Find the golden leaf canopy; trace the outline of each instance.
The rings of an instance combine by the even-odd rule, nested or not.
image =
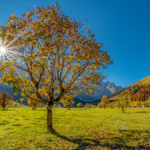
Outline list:
[[[11,60],[4,62],[0,62],[0,71],[3,72],[3,77],[1,78],[1,82],[4,82],[15,87],[16,91],[21,91],[23,96],[30,96],[31,94],[35,94],[41,102],[46,104],[55,102],[59,101],[68,93],[75,95],[81,93],[83,89],[88,92],[89,90],[92,91],[96,88],[96,85],[99,85],[104,77],[101,72],[102,69],[107,68],[108,65],[112,63],[111,59],[107,52],[102,49],[103,44],[97,42],[94,35],[91,30],[84,27],[80,22],[73,19],[65,15],[62,10],[58,5],[53,5],[45,8],[43,7],[39,7],[35,10],[31,9],[28,13],[23,14],[21,17],[11,16],[6,26],[1,26],[0,28],[1,36],[8,41],[13,41],[10,45],[16,47],[15,51],[12,55]]]

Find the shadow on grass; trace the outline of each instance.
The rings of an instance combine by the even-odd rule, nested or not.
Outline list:
[[[6,109],[4,110],[0,108],[0,111],[4,112],[11,111],[15,111],[11,109]]]
[[[73,149],[76,150],[86,150],[87,148],[91,148],[99,146],[101,148],[106,148],[119,150],[123,149],[128,150],[150,150],[150,147],[145,147],[140,145],[136,147],[132,146],[129,146],[124,144],[125,142],[123,138],[119,137],[117,137],[113,138],[114,142],[114,143],[118,143],[120,144],[112,144],[105,142],[107,143],[101,143],[100,140],[97,139],[97,140],[86,138],[77,138],[73,139],[60,134],[54,129],[50,131],[49,132],[51,133],[59,138],[60,138],[69,142],[76,144],[78,144],[77,148]],[[128,136],[134,134],[136,132],[138,134],[137,132],[139,131],[130,131],[132,132],[128,131],[130,132],[126,135]],[[140,133],[143,131],[138,132]]]
[[[9,124],[9,121],[5,120],[2,120],[0,123],[0,125],[5,125]]]
[[[45,108],[39,109],[41,108],[34,110],[35,111],[47,111],[47,109]]]
[[[134,113],[150,113],[150,112],[144,111],[138,111],[136,112]]]

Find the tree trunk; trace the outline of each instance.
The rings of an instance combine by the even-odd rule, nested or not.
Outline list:
[[[5,104],[2,104],[2,107],[4,111],[5,109]]]
[[[32,107],[32,110],[36,110],[36,107]]]
[[[52,130],[53,129],[52,120],[52,108],[53,104],[49,104],[47,108],[47,128],[48,130]]]
[[[125,113],[125,110],[123,106],[122,108],[122,112]]]
[[[68,106],[68,110],[70,110],[70,106]]]
[[[32,110],[36,110],[36,105],[33,105],[32,108]]]

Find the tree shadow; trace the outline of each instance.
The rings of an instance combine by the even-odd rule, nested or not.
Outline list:
[[[47,111],[45,107],[45,110],[44,108],[42,109],[37,109],[34,111]]]
[[[150,112],[144,111],[138,111],[136,112],[134,113],[150,113]]]
[[[13,111],[15,110],[10,109],[6,109],[4,110],[1,108],[0,107],[0,111],[4,112]]]
[[[60,134],[54,129],[53,128],[50,132],[54,135],[62,139],[67,141],[78,145],[77,148],[73,149],[76,150],[85,150],[89,147],[93,147],[91,148],[98,146],[101,148],[106,148],[120,150],[126,149],[131,150],[135,150],[139,149],[146,150],[150,150],[150,147],[145,147],[140,145],[136,147],[132,146],[127,146],[129,145],[123,144],[125,143],[124,139],[123,139],[120,137],[116,137],[114,138],[115,142],[116,143],[120,143],[118,144],[111,144],[107,142],[103,143],[100,142],[100,139],[94,140],[95,139],[83,138],[77,138],[73,139]],[[132,131],[131,134],[136,132],[137,131]]]

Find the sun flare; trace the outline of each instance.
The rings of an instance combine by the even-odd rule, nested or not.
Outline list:
[[[0,48],[0,54],[5,54],[7,50],[6,47],[2,46]]]
[[[11,61],[12,58],[17,54],[19,53],[17,51],[18,47],[14,47],[14,45],[13,45],[16,40],[16,39],[13,40],[9,42],[6,40],[7,38],[3,40],[2,39],[1,37],[0,40],[0,58],[1,62],[10,61]]]

